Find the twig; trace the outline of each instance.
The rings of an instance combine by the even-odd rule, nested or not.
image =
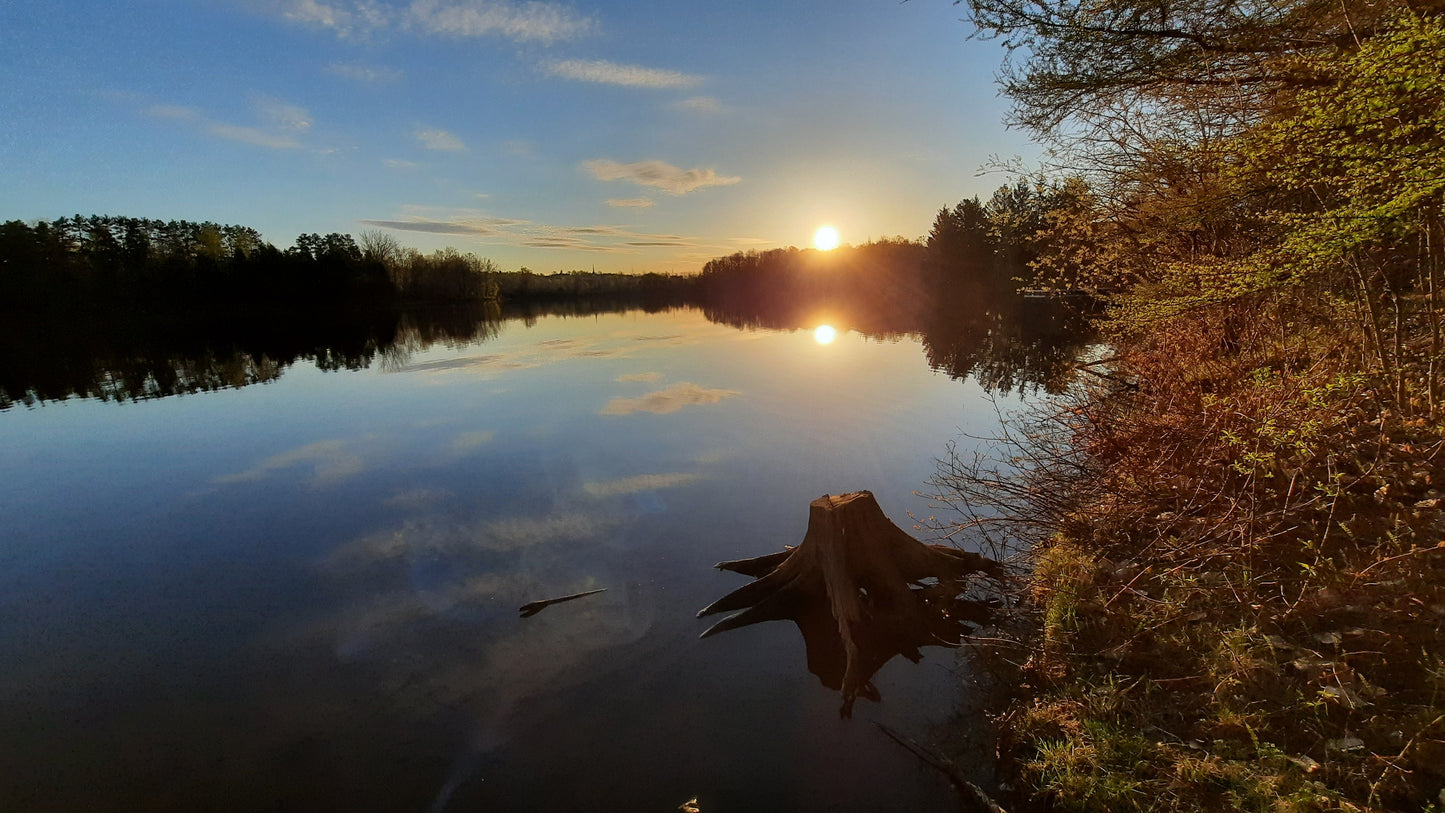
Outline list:
[[[1428,730],[1445,719],[1445,715],[1440,715],[1417,731],[1406,744],[1394,759],[1386,759],[1387,766],[1378,779],[1371,785],[1368,800],[1373,803],[1376,799],[1379,787],[1389,775],[1392,770],[1401,770],[1398,764],[1406,755],[1410,749],[1424,732]]]
[[[882,723],[875,721],[875,725],[889,738],[926,764],[945,774],[960,796],[960,807],[969,813],[1008,813],[981,789],[961,775],[951,761],[934,754],[916,742],[900,734]]]
[[[1445,552],[1445,541],[1441,541],[1434,546],[1425,548],[1415,548],[1405,553],[1390,557],[1378,560],[1359,571],[1355,575],[1351,585],[1367,572],[1376,566],[1423,553],[1436,553]]]
[[[560,597],[532,602],[526,604],[519,608],[521,618],[531,617],[549,606],[578,599],[605,591],[606,587]]]

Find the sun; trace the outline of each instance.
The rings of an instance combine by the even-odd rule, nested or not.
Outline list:
[[[817,343],[821,345],[827,345],[832,343],[836,337],[836,330],[832,326],[824,324],[817,327],[814,332],[814,338]]]
[[[823,251],[828,251],[836,248],[839,244],[839,238],[837,230],[834,227],[825,225],[817,229],[814,236],[814,244],[817,249]]]

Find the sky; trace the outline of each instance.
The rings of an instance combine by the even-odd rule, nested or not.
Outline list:
[[[939,208],[998,188],[1009,176],[984,171],[998,160],[1036,162],[1039,150],[1002,123],[1008,106],[993,82],[1005,52],[997,42],[971,39],[963,8],[945,0],[787,0],[769,3],[498,0],[4,0],[0,13],[0,221],[107,214],[249,225],[283,249],[302,233],[382,231],[425,252],[448,245],[495,260],[503,269],[695,272],[709,259],[741,250],[811,245],[816,228],[832,224],[846,245],[886,236],[923,237]]]

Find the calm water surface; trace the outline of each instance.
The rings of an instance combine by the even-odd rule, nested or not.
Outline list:
[[[993,425],[994,408],[979,386],[932,371],[917,339],[875,341],[844,330],[825,345],[811,331],[737,330],[682,310],[507,322],[487,338],[384,351],[362,370],[323,371],[303,361],[264,384],[129,403],[74,399],[0,411],[0,808],[15,809],[671,810],[696,795],[705,810],[953,810],[948,784],[880,734],[870,719],[930,741],[970,702],[967,677],[949,650],[933,649],[921,665],[895,660],[875,678],[883,703],[860,702],[853,720],[838,719],[839,697],[807,672],[797,628],[773,622],[700,642],[696,611],[743,581],[710,568],[715,561],[769,553],[802,540],[812,498],[869,488],[895,523],[930,510],[920,491],[949,440]],[[519,619],[521,603],[596,588],[607,592]]]

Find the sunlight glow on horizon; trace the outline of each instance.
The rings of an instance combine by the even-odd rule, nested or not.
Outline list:
[[[817,229],[814,236],[814,243],[816,248],[821,251],[829,251],[835,248],[839,245],[839,236],[837,230],[831,226],[826,225]]]
[[[832,326],[824,324],[817,327],[814,332],[814,338],[817,343],[821,345],[827,345],[832,343],[836,337],[836,330]]]

